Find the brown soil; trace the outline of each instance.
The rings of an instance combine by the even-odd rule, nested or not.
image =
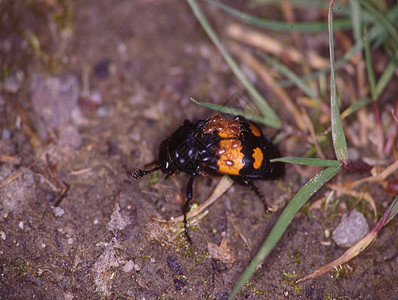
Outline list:
[[[261,203],[255,195],[242,187],[234,186],[190,229],[193,245],[187,245],[183,235],[173,240],[173,235],[181,226],[165,226],[151,219],[180,215],[187,177],[183,174],[165,181],[162,175],[158,173],[157,184],[151,185],[149,176],[132,182],[130,172],[155,160],[160,141],[174,131],[184,119],[201,119],[213,115],[211,111],[198,107],[189,100],[190,96],[202,101],[222,104],[232,95],[243,90],[203,31],[186,3],[182,1],[123,0],[119,1],[24,1],[1,0],[0,56],[3,82],[0,98],[0,154],[11,156],[11,161],[0,164],[0,204],[0,299],[87,299],[110,298],[147,299],[226,299],[242,273],[265,239],[281,211],[264,216]],[[398,265],[397,222],[393,222],[383,230],[375,243],[340,272],[340,279],[331,278],[332,273],[297,285],[294,281],[336,258],[345,251],[334,244],[323,245],[325,229],[333,229],[341,218],[336,214],[325,216],[322,210],[316,210],[309,215],[300,214],[294,220],[280,242],[239,295],[238,299],[281,298],[329,299],[346,298],[385,299],[398,297]],[[286,178],[278,183],[263,183],[260,188],[270,199],[282,205],[305,183],[292,166],[288,166]],[[201,203],[208,197],[218,181],[201,178],[194,183],[195,202]],[[221,243],[225,236],[231,260],[213,259],[208,251]],[[366,187],[378,201],[381,210],[392,198],[376,185]],[[225,14],[201,3],[213,24],[224,22]],[[300,145],[288,150],[283,141],[279,145],[284,156],[298,156],[304,153]],[[271,97],[271,103],[282,116],[286,114]],[[264,128],[265,134],[274,135],[274,130]],[[321,198],[327,190],[321,190],[315,197]]]

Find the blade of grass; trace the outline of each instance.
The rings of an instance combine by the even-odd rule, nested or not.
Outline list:
[[[205,0],[222,9],[227,12],[233,16],[246,23],[270,30],[282,32],[288,32],[297,31],[305,33],[309,33],[322,32],[327,30],[327,24],[324,22],[317,22],[295,23],[279,22],[277,21],[267,20],[249,15],[222,3],[218,1],[210,0]],[[351,26],[351,20],[340,20],[336,22],[335,27],[342,30],[345,29],[349,29]]]
[[[270,35],[237,23],[232,23],[226,27],[226,32],[228,36],[235,40],[265,52],[266,54],[278,57],[282,55],[289,61],[294,62],[298,64],[302,64],[303,55],[296,47],[288,46],[284,43],[276,38],[270,36]],[[307,54],[309,65],[316,70],[325,68],[329,65],[329,61],[310,49]]]
[[[187,1],[196,17],[206,32],[209,37],[215,45],[225,60],[228,64],[235,75],[242,83],[245,87],[252,99],[255,103],[265,118],[264,122],[269,126],[276,128],[280,127],[281,123],[278,117],[270,106],[266,101],[256,89],[250,82],[241,70],[238,65],[222,44],[211,26],[195,0],[187,0]]]
[[[231,49],[241,60],[243,62],[259,76],[265,85],[269,88],[279,101],[286,111],[291,114],[299,129],[303,131],[306,130],[305,122],[299,109],[290,96],[285,90],[276,85],[273,77],[269,71],[259,62],[257,58],[248,51],[240,46],[239,44],[233,43]]]
[[[336,61],[335,62],[335,69],[337,69],[344,66],[347,62],[349,60],[355,55],[361,51],[362,51],[363,46],[363,42],[361,38],[353,47],[344,54],[341,58]],[[323,69],[312,73],[308,75],[301,78],[302,81],[305,82],[312,80],[330,71],[330,66],[328,67]],[[279,86],[284,87],[289,87],[293,85],[293,83],[289,80],[283,80],[285,81],[280,81],[278,82]]]
[[[263,117],[256,115],[249,111],[244,110],[226,106],[203,102],[199,102],[193,98],[190,98],[191,101],[200,106],[217,111],[232,115],[239,115],[245,117],[245,118],[256,122],[265,125],[267,125]]]
[[[371,95],[374,102],[377,99],[376,96],[376,88],[375,77],[373,69],[371,57],[370,48],[367,31],[365,26],[364,30],[364,34],[363,38],[364,40],[365,58],[366,66],[368,77],[368,82],[369,80]]]
[[[394,74],[396,70],[397,66],[393,61],[390,61],[390,62],[385,69],[379,80],[376,85],[375,89],[375,93],[376,99],[381,95],[387,85],[390,81]]]
[[[328,7],[328,3],[323,0],[285,0],[286,2],[291,4],[295,6],[295,7],[308,8],[308,7],[313,8],[320,8],[327,9]],[[275,4],[275,0],[251,0],[252,6],[257,5],[255,6],[264,5],[273,5]],[[338,10],[344,10],[344,12],[347,8],[347,6],[341,3],[339,7],[335,7],[334,9],[335,13]]]
[[[350,17],[351,15],[352,24],[352,28],[355,41],[357,41],[361,39],[361,33],[362,29],[361,20],[361,8],[359,4],[356,0],[349,0],[350,12],[351,12]]]
[[[348,160],[348,155],[346,139],[344,133],[340,115],[337,97],[337,91],[335,77],[335,72],[334,65],[335,67],[334,54],[333,26],[333,0],[331,0],[330,3],[328,16],[329,32],[329,38],[330,60],[331,71],[330,75],[331,85],[331,120],[332,138],[335,152],[336,156],[339,161],[344,161]]]
[[[272,64],[280,73],[286,77],[301,90],[309,97],[313,99],[316,99],[317,97],[316,93],[306,84],[305,84],[301,78],[292,71],[277,60],[269,56],[265,53],[261,51],[259,51],[259,55],[266,61]]]
[[[329,4],[324,0],[283,0],[289,3],[296,7],[301,8],[311,8],[320,9],[318,8],[328,9]],[[352,15],[351,6],[347,5],[343,3],[336,3],[333,8],[333,11],[335,15],[350,17],[353,22],[351,15]],[[276,0],[252,0],[251,7],[261,6],[266,5],[275,4]],[[365,23],[373,22],[374,18],[371,14],[366,11],[361,11],[360,19]]]
[[[373,25],[369,30],[369,40],[372,45],[373,48],[378,48],[381,44],[385,42],[389,35],[387,31],[380,23],[376,22],[374,16],[372,20]],[[398,20],[398,5],[395,5],[395,6],[391,8],[386,12],[386,16],[388,20],[389,20],[391,24],[397,24]]]
[[[284,157],[282,158],[276,158],[271,160],[271,162],[275,162],[279,161],[289,163],[294,163],[303,165],[307,165],[323,167],[340,167],[341,163],[337,160],[331,160],[315,158],[292,157]]]
[[[315,176],[304,185],[286,207],[278,219],[276,223],[262,246],[242,275],[229,298],[229,299],[233,299],[244,285],[250,278],[255,271],[257,267],[261,264],[271,251],[279,240],[298,211],[306,202],[310,197],[339,172],[340,168],[333,167],[329,167]]]
[[[370,98],[363,98],[356,101],[343,111],[341,115],[341,119],[344,119],[361,108],[373,102],[374,101]]]
[[[380,11],[385,11],[389,8],[388,7],[387,1],[384,0],[380,1],[373,1],[375,0],[371,1],[376,8]]]
[[[297,283],[319,276],[348,261],[355,257],[369,246],[371,242],[377,238],[377,235],[382,228],[397,215],[398,211],[398,198],[397,196],[393,202],[383,215],[377,224],[375,224],[369,233],[353,246],[347,250],[344,254],[337,259],[322,267],[315,271],[311,274],[295,282]]]
[[[388,215],[387,216],[385,219],[385,223],[382,225],[384,226],[388,224],[398,213],[398,195],[394,200],[392,204],[391,204],[389,208],[389,209],[384,213]]]
[[[380,25],[382,25],[389,34],[394,45],[394,49],[398,49],[398,34],[397,30],[387,18],[372,6],[369,2],[362,0],[356,0],[372,14]]]

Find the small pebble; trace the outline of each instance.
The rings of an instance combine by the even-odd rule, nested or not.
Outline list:
[[[288,297],[289,296],[289,292],[288,291],[284,291],[283,293],[285,297]]]
[[[125,262],[127,263],[123,266],[123,270],[126,274],[127,273],[132,271],[134,267],[134,262],[130,260],[131,261]]]
[[[100,117],[104,117],[108,116],[109,112],[109,110],[105,107],[100,107],[97,111],[97,115]]]
[[[360,240],[364,235],[368,233],[369,227],[365,218],[359,211],[353,210],[346,220],[346,214],[343,215],[341,222],[333,232],[332,238],[337,245],[341,247],[350,247]]]
[[[5,90],[10,93],[16,93],[20,89],[23,82],[25,78],[25,75],[23,71],[19,71],[14,75],[8,76],[4,81],[4,90]]]
[[[64,209],[63,209],[60,207],[53,207],[53,212],[55,217],[62,217],[65,212]]]
[[[11,135],[11,132],[7,129],[3,129],[2,135],[2,139],[5,140],[6,140],[10,139]]]
[[[73,126],[68,126],[61,128],[59,131],[59,136],[58,145],[61,146],[69,146],[73,149],[75,150],[79,149],[82,143],[83,139],[79,132],[77,128]]]
[[[20,229],[24,230],[22,229],[24,229],[24,225],[23,221],[20,221],[18,225]]]

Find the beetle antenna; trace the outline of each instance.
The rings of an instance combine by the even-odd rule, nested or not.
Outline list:
[[[145,170],[138,169],[138,170],[132,173],[132,177],[135,179],[138,179],[146,175],[154,172],[160,169],[160,166],[157,166],[152,169],[148,170],[145,171]]]

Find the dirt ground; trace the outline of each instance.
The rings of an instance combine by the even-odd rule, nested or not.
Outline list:
[[[132,181],[131,172],[155,160],[159,143],[186,119],[196,120],[208,117],[214,113],[192,103],[189,98],[221,104],[232,95],[244,91],[206,35],[185,2],[139,0],[101,1],[25,1],[1,0],[0,58],[2,69],[0,104],[0,153],[4,159],[0,166],[0,299],[97,299],[101,298],[154,299],[226,299],[242,273],[265,239],[281,211],[264,215],[261,201],[243,187],[233,186],[190,229],[193,245],[188,245],[183,237],[173,237],[182,226],[168,226],[151,220],[180,215],[187,177],[182,174],[166,181],[161,174]],[[335,227],[341,218],[337,214],[325,216],[322,210],[316,209],[309,214],[299,213],[272,253],[239,294],[238,299],[286,298],[321,299],[345,298],[384,299],[398,298],[398,223],[394,219],[381,233],[376,242],[341,271],[338,280],[334,272],[296,285],[296,280],[345,253],[324,232]],[[287,176],[278,183],[262,183],[260,189],[282,207],[305,182],[292,166],[287,166]],[[194,185],[195,202],[201,203],[208,197],[218,181],[200,177]],[[365,187],[377,201],[382,212],[393,199],[377,186]],[[219,244],[226,241],[231,259],[225,261],[210,257],[209,248]],[[201,3],[213,25],[228,21],[220,11]],[[279,146],[284,156],[298,156],[303,154],[302,146],[288,147],[282,141]],[[286,114],[275,99],[270,101],[282,117]],[[313,201],[325,196],[326,189],[314,195]],[[370,225],[375,224],[370,211],[366,216]],[[275,130],[264,128],[264,134],[275,135]],[[336,181],[345,181],[340,174]]]

